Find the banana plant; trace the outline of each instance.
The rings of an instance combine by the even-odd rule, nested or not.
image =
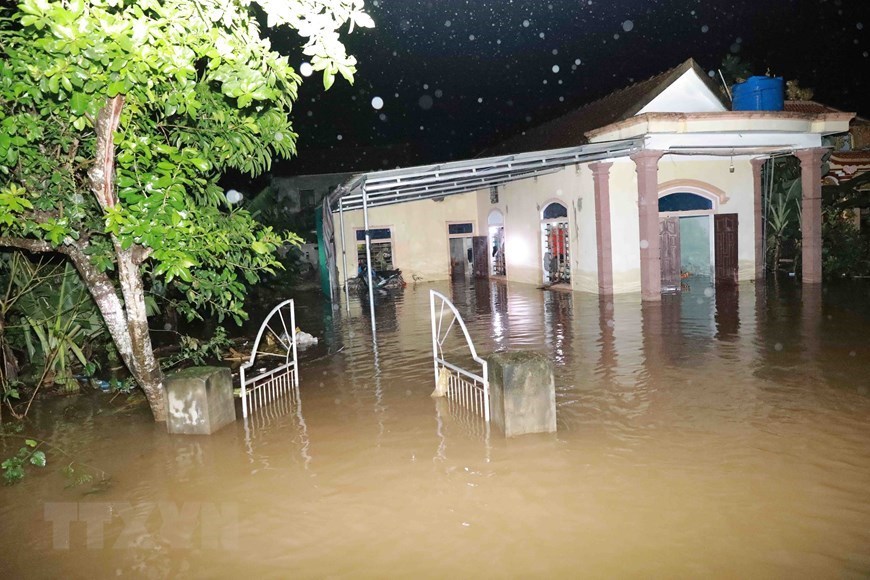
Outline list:
[[[43,366],[36,387],[51,383],[57,384],[69,392],[76,392],[80,387],[72,370],[78,364],[85,368],[93,368],[88,353],[93,342],[106,339],[106,331],[98,311],[74,268],[68,262],[55,267],[55,275],[23,297],[16,306],[24,344],[30,361]]]
[[[783,182],[775,189],[768,205],[767,225],[768,229],[768,247],[772,253],[772,268],[776,269],[781,259],[784,242],[794,236],[795,224],[799,230],[801,208],[800,203],[801,183],[799,178],[795,178]]]

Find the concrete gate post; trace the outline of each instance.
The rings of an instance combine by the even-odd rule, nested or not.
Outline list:
[[[491,421],[509,437],[532,433],[551,433],[556,431],[555,388],[552,361],[543,354],[530,352],[502,352],[492,354],[487,357],[490,391]]]
[[[167,376],[164,382],[168,406],[167,431],[174,434],[197,434],[208,435],[235,421],[236,417],[232,386],[232,377],[229,369],[224,367],[190,367]]]

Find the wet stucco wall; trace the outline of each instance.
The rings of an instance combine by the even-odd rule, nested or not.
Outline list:
[[[755,276],[755,213],[753,180],[751,164],[747,158],[733,159],[734,173],[729,171],[732,161],[729,157],[704,160],[683,159],[677,156],[666,155],[659,161],[659,185],[674,180],[688,180],[706,183],[725,193],[725,199],[720,201],[716,214],[729,214],[733,213],[738,215],[738,277],[740,281],[752,280]]]
[[[393,234],[393,264],[403,270],[404,278],[410,282],[415,275],[421,280],[443,280],[449,278],[448,222],[473,221],[475,235],[488,235],[487,220],[492,210],[498,210],[504,217],[507,280],[539,286],[543,281],[543,243],[541,229],[541,214],[547,204],[558,200],[568,208],[572,286],[575,291],[597,292],[598,284],[594,184],[589,163],[564,168],[554,173],[500,185],[496,204],[491,202],[489,189],[447,197],[442,201],[425,200],[375,208],[369,211],[371,228],[391,227]],[[668,154],[659,161],[659,184],[690,183],[710,190],[717,200],[717,213],[737,213],[739,222],[738,259],[740,281],[754,278],[754,207],[751,165],[748,160],[734,160],[734,173],[729,172],[730,158],[695,160]],[[635,163],[629,158],[613,159],[610,171],[610,196],[614,293],[640,292],[640,247]],[[362,211],[345,213],[345,236],[350,277],[356,276],[355,230],[363,227]],[[336,238],[339,270],[343,270],[339,237]]]
[[[373,208],[369,210],[369,225],[371,229],[390,227],[392,231],[393,247],[393,266],[402,270],[404,279],[410,284],[416,274],[418,279],[426,281],[449,279],[449,259],[448,222],[473,222],[475,235],[483,235],[485,222],[482,230],[477,218],[478,211],[475,193],[449,196],[437,202],[430,199]],[[347,248],[347,267],[351,279],[357,275],[356,248],[356,230],[364,228],[363,211],[353,211],[344,213],[345,229],[345,240]],[[342,260],[340,235],[336,232],[336,246],[339,278],[343,283],[345,267]],[[340,219],[336,213],[335,219],[336,229],[340,228]]]

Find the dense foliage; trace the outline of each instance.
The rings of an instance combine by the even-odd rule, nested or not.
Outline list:
[[[23,0],[14,11],[4,13],[0,47],[0,246],[65,254],[74,263],[96,301],[121,354],[140,384],[152,384],[149,398],[155,410],[161,378],[151,350],[145,317],[142,277],[177,287],[188,301],[180,305],[189,317],[203,311],[242,320],[245,286],[279,266],[272,253],[282,244],[298,242],[296,235],[283,235],[254,221],[248,212],[230,206],[216,182],[224,170],[235,169],[254,175],[267,169],[273,157],[289,157],[296,149],[290,114],[300,80],[285,57],[274,51],[261,33],[248,0]],[[352,81],[356,62],[338,41],[338,30],[343,24],[372,26],[360,0],[261,0],[270,25],[289,25],[306,38],[304,51],[328,88],[337,73]]]

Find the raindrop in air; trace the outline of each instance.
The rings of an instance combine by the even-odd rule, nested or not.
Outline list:
[[[427,110],[431,109],[434,103],[433,97],[427,94],[423,94],[419,99],[418,104],[422,110]]]
[[[226,191],[225,195],[227,203],[231,205],[241,202],[244,196],[238,191],[234,189],[229,189],[231,190]]]
[[[632,20],[627,20],[622,23],[622,27],[625,32],[629,32],[634,28],[634,24]]]
[[[379,96],[375,96],[371,101],[371,105],[375,110],[379,110],[383,107],[384,103],[383,99]]]
[[[557,73],[560,71],[560,67],[557,65],[553,65],[552,70],[553,73]]]
[[[310,63],[306,62],[302,62],[299,68],[299,71],[302,76],[307,77],[313,73],[313,69]]]
[[[702,34],[703,33],[707,33],[709,30],[709,26],[707,25],[703,25],[701,29]]]

